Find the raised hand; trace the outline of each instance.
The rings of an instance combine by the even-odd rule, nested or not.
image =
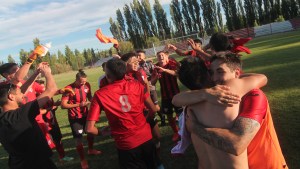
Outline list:
[[[236,94],[232,93],[230,90],[230,88],[224,85],[216,85],[216,86],[212,88],[206,89],[206,95],[207,101],[208,101],[215,104],[222,104],[228,106],[233,106],[233,104],[238,104],[240,101],[240,97]]]
[[[176,49],[177,51],[177,47],[171,44],[169,44],[168,43],[167,48],[175,51]]]
[[[46,62],[42,62],[39,66],[38,68],[44,77],[45,76],[48,74],[51,74],[51,69],[48,63]]]

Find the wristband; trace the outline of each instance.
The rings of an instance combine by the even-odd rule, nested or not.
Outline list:
[[[35,60],[28,58],[26,62],[30,64],[32,64]]]

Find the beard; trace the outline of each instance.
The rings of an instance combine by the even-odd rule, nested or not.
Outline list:
[[[25,95],[22,99],[23,100],[17,100],[17,103],[19,107],[25,104],[26,102],[27,104],[28,99]]]
[[[24,103],[23,101],[22,101],[18,101],[17,103],[19,107],[25,104]]]

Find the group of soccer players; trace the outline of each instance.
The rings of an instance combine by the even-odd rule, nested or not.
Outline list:
[[[174,45],[168,44],[165,49],[156,53],[157,63],[146,60],[145,51],[139,50],[111,59],[102,65],[106,75],[99,78],[99,88],[92,97],[91,87],[87,80],[87,76],[82,69],[76,74],[75,81],[62,89],[58,89],[52,76],[50,66],[46,63],[41,63],[31,77],[23,81],[31,65],[37,56],[34,52],[30,55],[27,62],[20,68],[15,64],[5,64],[0,67],[0,74],[8,80],[1,83],[0,94],[0,142],[9,154],[9,168],[51,169],[56,167],[50,158],[51,154],[50,148],[56,148],[61,161],[70,161],[74,158],[66,156],[61,140],[62,136],[55,115],[55,111],[58,106],[68,110],[68,118],[80,160],[82,169],[90,168],[85,156],[82,138],[84,133],[87,133],[88,148],[87,155],[98,155],[102,152],[93,148],[94,137],[100,135],[110,135],[114,138],[118,154],[119,166],[123,169],[160,169],[164,168],[159,154],[160,150],[160,132],[155,116],[157,112],[163,124],[165,114],[173,131],[172,141],[178,142],[175,153],[183,153],[189,144],[193,143],[198,159],[198,168],[288,168],[281,151],[268,107],[267,99],[259,88],[267,84],[267,80],[264,75],[256,74],[242,74],[240,56],[237,54],[242,47],[230,47],[230,38],[223,34],[217,33],[212,36],[209,44],[203,50],[201,39],[187,40],[193,50],[185,52],[181,51]],[[104,129],[97,128],[95,123],[99,120],[102,110],[106,115],[109,126]],[[178,54],[189,56],[178,62],[169,56],[169,51],[174,51]],[[180,93],[177,81],[177,77],[188,88],[196,91]],[[44,81],[35,81],[39,74],[43,74],[46,80],[46,86],[41,85]],[[160,106],[157,95],[156,85],[159,80],[161,95]],[[51,98],[57,94],[62,94],[62,100],[56,102]],[[180,121],[181,127],[177,126],[176,119],[182,114]],[[267,155],[272,152],[272,156]]]

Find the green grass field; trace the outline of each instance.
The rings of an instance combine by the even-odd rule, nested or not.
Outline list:
[[[267,86],[263,88],[268,97],[274,122],[284,155],[290,169],[295,169],[300,168],[300,119],[299,115],[300,105],[300,69],[300,59],[299,55],[300,51],[300,30],[297,31],[279,34],[256,38],[249,43],[248,47],[252,50],[253,54],[243,56],[244,66],[244,72],[251,72],[267,74],[268,82]],[[196,155],[193,150],[193,146],[190,146],[185,156],[177,158],[170,157],[170,150],[174,144],[171,140],[171,129],[168,127],[160,127],[162,135],[161,146],[161,156],[166,169],[188,169],[197,168],[197,164]],[[87,156],[88,161],[91,169],[114,169],[118,168],[118,162],[117,153],[112,138],[108,137],[97,137],[95,140],[95,147],[104,153],[98,156]],[[67,116],[67,111],[58,109],[56,113],[64,137],[63,141],[67,156],[75,157],[74,161],[62,164],[59,163],[57,154],[54,149],[53,159],[61,169],[75,169],[80,168],[79,158],[75,149],[75,142],[72,138]],[[76,72],[70,72],[54,76],[59,87],[63,87],[68,84],[74,81]],[[94,92],[97,88],[97,80],[103,73],[101,68],[94,68],[85,71],[88,75],[88,79],[92,86]],[[8,157],[2,146],[0,148],[0,169],[7,169],[7,163]],[[103,112],[98,126],[108,125]]]

